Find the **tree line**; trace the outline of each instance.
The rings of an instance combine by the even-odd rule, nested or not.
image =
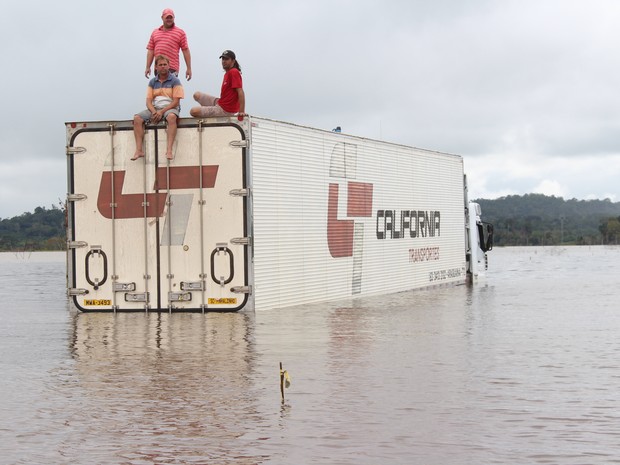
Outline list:
[[[494,224],[494,242],[496,246],[545,245],[573,245],[618,244],[620,240],[620,202],[612,202],[608,199],[602,200],[579,200],[575,199],[565,200],[561,197],[549,196],[541,194],[526,194],[522,196],[517,195],[507,196],[492,200],[480,199],[476,200],[481,207],[483,221]]]
[[[44,250],[65,250],[66,244],[65,209],[63,204],[59,206],[53,206],[49,209],[45,207],[36,207],[33,213],[27,212],[9,219],[0,219],[0,251],[21,251]]]
[[[492,200],[484,199],[476,199],[481,207],[483,221],[494,224],[494,242],[496,246],[616,244],[620,243],[620,202],[612,202],[608,199],[602,200],[565,200],[561,197],[549,196],[538,194],[526,194],[522,196],[517,195],[507,196]],[[0,251],[47,250],[64,250],[66,246],[66,231],[65,207],[62,202],[57,206],[35,208],[33,213],[27,213],[8,219],[0,219]]]

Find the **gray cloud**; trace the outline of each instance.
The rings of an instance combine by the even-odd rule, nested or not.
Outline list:
[[[232,15],[229,6],[188,0],[176,5],[147,1],[93,3],[82,9],[65,0],[49,4],[14,3],[4,8],[11,21],[3,25],[8,37],[16,38],[3,54],[15,82],[6,89],[5,110],[0,117],[3,147],[0,163],[0,218],[56,203],[66,193],[64,121],[128,119],[143,106],[146,81],[143,76],[147,38],[165,6],[175,7],[178,25],[187,31],[193,58],[194,79],[185,85],[188,98],[196,89],[217,92],[222,79],[218,55],[225,47],[235,50],[243,67],[249,113],[329,129],[339,125],[348,133],[465,155],[472,197],[517,194],[535,191],[578,198],[605,197],[620,200],[617,178],[620,151],[617,144],[620,68],[615,48],[619,41],[620,4],[612,0],[433,1],[336,1],[292,2],[271,0],[238,2]],[[186,98],[182,114],[187,115],[191,102]]]

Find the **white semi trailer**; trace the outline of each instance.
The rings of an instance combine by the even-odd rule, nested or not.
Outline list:
[[[329,300],[376,295],[479,279],[487,269],[487,252],[492,246],[492,226],[481,221],[479,205],[468,202],[462,157],[250,116],[240,122],[236,118],[180,119],[172,161],[165,158],[166,134],[164,126],[148,126],[145,138],[146,157],[130,162],[135,146],[131,121],[67,123],[68,202],[68,292],[72,305],[80,311],[219,311],[260,310]]]

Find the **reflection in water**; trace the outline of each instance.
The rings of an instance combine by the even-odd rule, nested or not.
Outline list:
[[[247,449],[244,441],[234,442],[256,428],[262,420],[254,402],[253,367],[255,359],[252,329],[254,316],[250,314],[120,314],[76,314],[73,319],[72,349],[76,373],[75,386],[85,397],[81,399],[83,408],[76,408],[66,421],[73,426],[76,434],[61,455],[99,454],[102,461],[113,451],[119,461],[130,463],[203,463],[207,458],[230,464],[256,463],[263,460]]]
[[[522,248],[493,250],[492,270],[486,283],[409,292],[380,297],[244,314],[70,314],[66,310],[62,256],[57,262],[0,259],[0,414],[0,463],[93,464],[340,464],[345,465],[408,464],[589,464],[618,462],[620,378],[618,371],[620,320],[617,298],[620,284],[620,247]],[[282,404],[279,389],[279,361],[292,375],[292,384]]]

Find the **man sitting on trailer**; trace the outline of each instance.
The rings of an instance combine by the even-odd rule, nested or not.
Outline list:
[[[167,143],[166,156],[169,161],[173,159],[173,145],[177,130],[177,121],[180,111],[180,99],[184,98],[184,91],[180,81],[175,75],[169,72],[169,59],[163,55],[158,55],[155,60],[157,74],[149,82],[147,89],[146,105],[147,109],[135,115],[133,121],[133,126],[136,145],[136,149],[131,161],[145,156],[143,141],[145,131],[144,124],[149,123],[155,124],[165,120],[167,124]]]
[[[230,50],[225,50],[220,57],[223,68],[225,72],[221,89],[221,94],[219,98],[200,92],[195,92],[193,97],[202,106],[194,107],[190,110],[191,116],[196,117],[231,116],[237,115],[239,120],[242,121],[245,115],[245,95],[242,86],[241,68],[236,59],[235,53]]]

